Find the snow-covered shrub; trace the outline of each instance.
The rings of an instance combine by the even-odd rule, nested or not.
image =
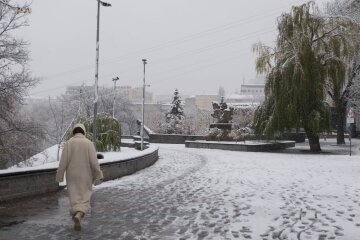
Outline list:
[[[216,140],[218,139],[216,139],[218,135],[219,135],[221,130],[217,128],[212,128],[206,133],[205,137],[206,135],[206,140],[211,141]]]
[[[245,127],[241,128],[235,127],[235,129],[229,130],[216,128],[212,128],[207,132],[206,136],[206,140],[211,141],[243,141],[246,137],[247,136],[253,134],[253,130],[249,127]]]
[[[230,141],[233,139],[229,136],[230,132],[230,131],[225,129],[221,129],[214,127],[216,128],[211,128],[207,134],[206,135],[206,140],[209,141]]]
[[[234,127],[236,128],[234,129],[230,132],[229,137],[234,141],[240,141],[245,140],[246,136],[247,136],[253,133],[253,130],[251,128],[247,127],[238,128]]]

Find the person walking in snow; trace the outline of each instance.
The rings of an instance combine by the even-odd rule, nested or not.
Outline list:
[[[56,182],[62,182],[64,177],[64,172],[66,172],[66,180],[70,203],[70,213],[74,222],[74,228],[77,232],[81,230],[81,220],[90,207],[90,200],[92,193],[92,183],[98,184],[103,180],[103,175],[98,162],[95,148],[92,142],[85,137],[86,130],[84,125],[77,123],[73,129],[73,137],[65,143],[62,153],[56,176]]]

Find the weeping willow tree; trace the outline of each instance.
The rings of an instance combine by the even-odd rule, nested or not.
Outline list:
[[[121,126],[118,120],[114,118],[109,114],[105,113],[100,113],[102,114],[98,114],[96,121],[96,128],[97,132],[96,147],[97,151],[101,152],[116,151],[120,151],[121,139]],[[93,125],[93,120],[89,120],[84,122],[86,129],[88,129],[87,136],[88,139],[92,139]]]
[[[337,18],[327,18],[320,16],[314,2],[309,2],[300,6],[293,7],[290,13],[283,13],[278,20],[278,35],[275,48],[273,49],[260,43],[254,45],[253,49],[258,55],[256,62],[256,69],[258,73],[266,74],[265,101],[257,110],[255,114],[255,132],[269,136],[273,136],[292,128],[304,128],[308,139],[311,151],[316,152],[321,151],[319,140],[319,133],[328,131],[330,127],[330,106],[326,101],[327,87],[335,88],[344,85],[344,80],[348,67],[346,62],[353,57],[355,53],[353,43],[348,37],[348,29],[355,26],[351,21]]]
[[[100,152],[116,151],[120,151],[121,139],[121,126],[118,120],[114,118],[109,114],[105,113],[102,113],[97,115],[96,123],[97,131],[96,149]],[[83,119],[79,119],[75,122],[83,123],[86,129],[86,138],[92,141],[93,127],[93,120],[89,118],[88,120]],[[66,136],[66,139],[70,139],[72,136],[72,129],[69,129]]]

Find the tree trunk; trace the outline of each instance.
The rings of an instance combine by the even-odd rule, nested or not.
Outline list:
[[[307,132],[307,136],[309,141],[310,151],[313,152],[321,152],[321,149],[319,140],[319,136],[316,134],[312,134],[314,133]]]
[[[337,144],[345,144],[344,131],[344,127],[346,119],[346,104],[345,104],[341,102],[337,108],[336,114],[337,130]]]

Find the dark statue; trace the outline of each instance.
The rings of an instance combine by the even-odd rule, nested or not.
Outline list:
[[[213,102],[212,103],[214,111],[211,115],[213,118],[217,119],[217,123],[230,123],[232,120],[233,119],[234,107],[230,106],[227,105],[224,101],[224,97],[221,97],[221,102],[219,103],[215,101]]]

